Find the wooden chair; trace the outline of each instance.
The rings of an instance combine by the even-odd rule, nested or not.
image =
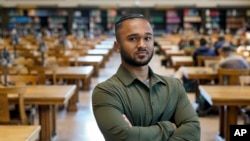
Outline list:
[[[215,69],[217,72],[217,70],[219,67],[219,60],[204,60],[204,65],[205,67],[209,67]]]
[[[19,74],[19,68],[14,66],[8,66],[7,70],[7,74]],[[4,72],[4,67],[0,66],[0,74],[2,75]]]
[[[37,84],[37,76],[35,75],[8,75],[7,78],[8,85],[18,86],[35,85]],[[36,111],[37,111],[35,106],[33,105],[29,106],[31,105],[26,105],[25,108],[26,114],[27,114],[29,118],[28,119],[29,124],[34,124],[35,117],[36,115]],[[3,80],[4,78],[2,77],[2,84],[4,80]]]
[[[16,85],[20,86],[23,85],[21,86],[30,85],[36,85],[37,83],[37,76],[35,75],[8,75],[7,78],[7,82],[11,85]]]
[[[244,124],[250,124],[250,106],[245,106],[247,107],[242,107],[241,110],[243,121]],[[250,85],[250,75],[246,76],[239,76],[240,85],[243,87],[246,87]]]
[[[244,76],[246,75],[242,76],[239,76],[239,81],[241,86],[245,86],[250,85],[250,75]]]
[[[25,86],[19,87],[14,86],[16,87],[0,87],[0,116],[0,124],[28,124],[27,116],[25,112],[24,104],[24,100],[23,96],[26,89],[27,88]],[[17,95],[17,102],[19,109],[18,107],[19,113],[19,119],[11,119],[11,114],[9,109],[10,103],[10,97],[13,97],[13,95]],[[13,100],[15,98],[14,96]]]
[[[47,84],[47,82],[46,73],[51,72],[52,80],[51,79],[52,83],[51,81],[52,84],[56,84],[56,67],[54,66],[33,66],[28,68],[29,74],[29,75],[33,75],[35,74],[39,75],[36,77],[38,77],[37,82],[39,84]]]
[[[219,61],[220,59],[220,57],[216,56],[197,56],[197,62],[198,66],[204,66],[205,65],[204,61],[207,60],[214,60]]]
[[[77,57],[78,59],[79,55],[78,52],[70,50],[68,50],[63,54],[57,54],[55,55],[57,59],[58,65],[61,66],[69,66],[73,65],[74,66],[78,66]],[[72,64],[71,62],[71,58],[72,59],[74,60]]]
[[[238,85],[240,84],[239,80],[239,76],[249,75],[249,69],[224,69],[220,68],[218,69],[219,85]],[[223,129],[223,124],[222,124],[224,120],[225,113],[222,111],[225,111],[227,107],[225,106],[220,106],[219,109],[221,111],[220,114],[220,129]],[[242,116],[243,115],[245,114],[243,109],[245,108],[243,107],[239,107],[241,111]],[[226,97],[226,94],[225,95]]]
[[[218,70],[219,84],[222,85],[238,85],[240,84],[239,80],[239,76],[244,75],[249,75],[249,71],[250,73],[249,69],[225,69],[219,68]]]

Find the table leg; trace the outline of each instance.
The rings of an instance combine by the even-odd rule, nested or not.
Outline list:
[[[224,134],[225,130],[224,131],[225,123],[226,123],[225,120],[225,109],[226,111],[225,106],[220,106],[219,109],[219,136],[223,138],[224,138]]]
[[[56,134],[56,112],[57,110],[55,105],[53,105],[52,108],[52,123],[51,126],[52,124],[51,130],[52,128],[52,136],[55,136]]]
[[[226,124],[226,128],[225,132],[226,130],[226,134],[225,138],[226,136],[226,141],[229,141],[230,139],[230,125],[236,125],[237,123],[238,110],[238,106],[228,106],[228,108],[226,114],[226,120],[227,118],[226,122],[227,120]]]
[[[91,77],[92,76],[86,76],[83,80],[82,78],[83,87],[82,85],[83,89],[84,90],[89,90],[90,89]]]
[[[195,96],[195,100],[197,101],[200,95],[199,86],[199,80],[194,80],[194,84]]]
[[[39,108],[39,122],[41,126],[40,139],[42,141],[51,141],[52,139],[52,134],[51,125],[53,121],[52,120],[51,106],[49,105],[39,105],[38,110]]]
[[[69,102],[67,108],[68,111],[77,111],[77,105],[76,105],[78,101],[79,89],[79,85],[77,85],[77,87],[74,93],[70,99],[69,98]],[[79,81],[78,79],[77,83],[79,84],[80,79]]]
[[[95,63],[94,66],[94,71],[93,75],[94,77],[98,77],[99,75],[99,63]]]

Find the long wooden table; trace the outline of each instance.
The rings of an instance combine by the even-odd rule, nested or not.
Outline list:
[[[56,74],[56,78],[59,79],[69,79],[76,80],[77,88],[79,88],[79,80],[81,80],[83,84],[83,88],[84,90],[88,90],[90,89],[90,85],[91,81],[90,81],[92,73],[93,75],[94,67],[92,66],[64,66],[60,66],[55,68]],[[46,74],[48,77],[52,77],[52,73],[51,71],[47,71]],[[36,72],[32,72],[32,74],[36,74]]]
[[[37,141],[35,140],[39,139],[39,133],[41,129],[41,126],[37,125],[29,125],[25,126],[21,125],[0,125],[0,141]]]
[[[91,55],[87,55],[85,56],[77,57],[77,61],[76,59],[78,65],[81,66],[92,65],[94,68],[93,76],[98,77],[99,73],[99,69],[100,67],[104,67],[105,62],[104,61],[104,57],[100,55],[100,56]],[[72,58],[70,59],[70,63],[72,63],[76,60],[73,58]]]
[[[103,43],[95,45],[94,49],[95,48],[96,49],[108,49],[110,53],[110,55],[112,55],[114,50],[114,42],[113,40],[112,44],[107,44]]]
[[[200,81],[203,80],[210,81],[214,80],[219,77],[218,76],[217,71],[214,71],[212,68],[208,67],[202,67],[188,66],[184,66],[180,68],[185,78],[189,79],[194,80],[195,84],[195,94],[196,100],[199,96],[199,91],[198,86],[200,85]]]
[[[91,80],[90,80],[94,70],[94,67],[92,66],[85,66],[69,67],[63,67],[61,66],[56,68],[56,77],[60,79],[60,78],[65,79],[70,79],[77,80],[77,86],[79,89],[79,85],[80,79],[82,82],[82,86],[84,90],[89,90],[90,88],[90,86]]]
[[[200,91],[204,98],[212,105],[220,106],[220,120],[219,124],[220,135],[221,137],[225,137],[226,141],[229,141],[230,135],[229,133],[230,125],[234,125],[238,123],[237,122],[238,110],[240,106],[250,105],[250,87],[238,86],[208,86],[202,85],[200,86],[199,87]]]
[[[76,85],[37,85],[35,86],[27,86],[27,88],[24,96],[25,104],[32,105],[36,105],[38,106],[39,118],[39,124],[41,125],[40,140],[43,141],[51,141],[52,139],[52,135],[55,134],[56,130],[56,121],[55,123],[56,115],[54,110],[54,106],[68,104],[68,110],[76,110]]]
[[[193,66],[193,60],[192,56],[171,56],[170,60],[171,58],[171,63],[172,67],[174,67],[176,71],[180,66]]]
[[[104,58],[104,60],[106,63],[111,55],[109,50],[107,49],[91,49],[87,51],[87,55],[99,55],[97,56],[102,55]]]

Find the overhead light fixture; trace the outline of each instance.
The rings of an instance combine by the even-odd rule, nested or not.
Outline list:
[[[135,6],[139,7],[141,5],[140,0],[135,0]]]

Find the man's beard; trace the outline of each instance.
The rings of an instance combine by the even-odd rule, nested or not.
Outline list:
[[[143,66],[148,64],[151,60],[153,56],[153,50],[152,52],[148,52],[150,53],[148,58],[146,59],[148,60],[142,61],[138,61],[135,59],[129,56],[129,54],[125,52],[125,51],[121,49],[121,52],[120,52],[122,60],[126,63],[131,65],[134,66]]]

